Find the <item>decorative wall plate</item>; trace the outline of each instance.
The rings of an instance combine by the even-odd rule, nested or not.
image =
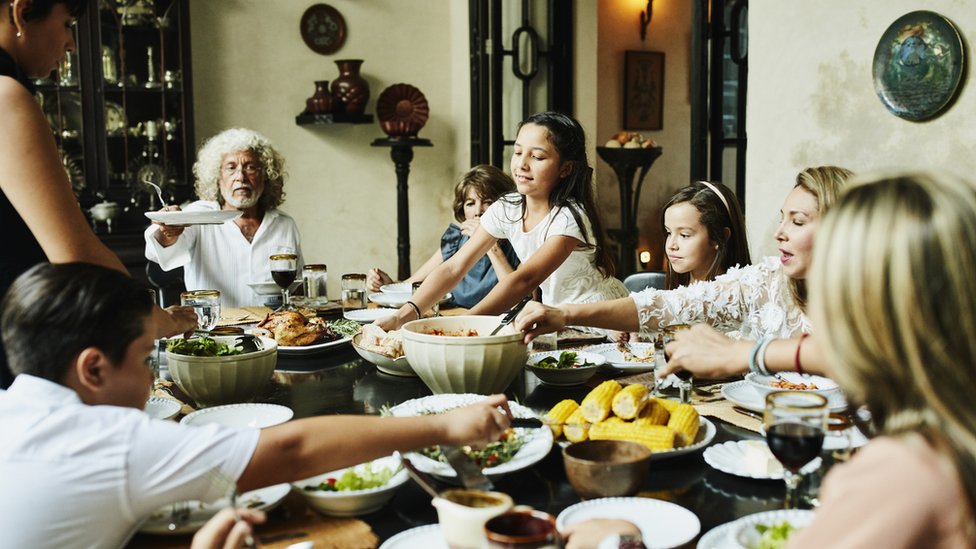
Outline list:
[[[304,13],[301,19],[300,26],[301,35],[307,46],[317,53],[325,55],[332,54],[341,48],[346,38],[346,26],[342,15],[334,8],[326,4],[315,4],[308,8]]]
[[[915,11],[902,16],[889,26],[880,39],[874,55],[873,74],[875,90],[881,101],[892,114],[908,120],[919,121],[933,118],[942,112],[956,96],[960,88],[965,52],[960,34],[952,23],[939,14],[929,11]]]
[[[376,111],[381,127],[391,138],[406,137],[415,137],[425,124],[429,116],[429,108],[427,100],[420,90],[408,84],[398,83],[386,88],[380,95],[377,101]]]

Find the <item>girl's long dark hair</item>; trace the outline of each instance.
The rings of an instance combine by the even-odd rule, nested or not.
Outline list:
[[[555,148],[559,155],[560,162],[572,161],[573,167],[569,174],[561,180],[549,196],[549,205],[551,209],[567,208],[581,230],[585,241],[584,248],[595,250],[595,263],[597,268],[604,276],[611,277],[615,275],[615,262],[606,245],[603,223],[596,207],[592,182],[593,170],[588,163],[585,145],[585,133],[579,122],[570,116],[554,111],[547,111],[532,115],[518,125],[518,131],[526,124],[533,124],[546,128],[549,140]],[[593,234],[589,235],[584,222],[584,215],[588,220]],[[525,214],[524,196],[521,201],[523,218]]]

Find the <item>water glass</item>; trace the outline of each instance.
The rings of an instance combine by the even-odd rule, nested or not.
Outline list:
[[[692,373],[686,370],[680,370],[674,373],[679,380],[678,388],[679,390],[679,400],[683,403],[690,403],[694,384]],[[673,340],[677,332],[690,328],[688,324],[677,324],[669,326],[663,328],[663,332],[662,343],[664,347]],[[667,356],[666,351],[664,351],[665,362],[671,358]]]
[[[439,301],[433,304],[430,309],[428,313],[424,314],[425,317],[435,317],[440,316],[439,311]],[[422,284],[422,282],[413,282],[412,285],[412,295],[415,294]]]
[[[352,273],[348,274],[344,274],[341,279],[341,297],[342,309],[344,313],[351,310],[363,309],[367,307],[366,288],[366,274],[358,273]]]
[[[327,283],[328,276],[326,264],[308,264],[303,267],[303,279],[305,294],[306,298],[315,302],[328,302]]]
[[[215,327],[220,317],[220,292],[216,290],[195,290],[181,293],[180,298],[181,305],[193,308],[198,318],[197,324],[199,329],[203,331],[209,331]]]

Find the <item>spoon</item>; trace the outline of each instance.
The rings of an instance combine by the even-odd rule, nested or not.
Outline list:
[[[425,474],[419,471],[407,457],[401,457],[402,464],[407,469],[409,476],[429,494],[434,498],[440,497],[438,493]]]
[[[160,202],[161,207],[166,206],[166,202],[163,197],[162,191],[160,186],[151,181],[147,178],[144,178],[143,181],[146,184],[152,187],[155,191]]]
[[[533,294],[531,292],[522,299],[522,300],[509,310],[504,316],[497,327],[492,331],[490,335],[495,335],[505,326],[511,323],[531,299]]]

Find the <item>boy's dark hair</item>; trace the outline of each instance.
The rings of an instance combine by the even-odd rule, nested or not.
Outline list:
[[[27,21],[37,20],[46,18],[56,4],[63,4],[70,15],[77,18],[81,16],[87,8],[88,0],[31,0],[23,13],[24,20]],[[9,9],[12,11],[12,0],[11,0]]]
[[[116,270],[87,263],[38,264],[16,279],[3,300],[0,320],[3,341],[11,370],[16,374],[25,373],[60,383],[64,378],[72,362],[83,349],[97,347],[114,363],[122,361],[129,345],[143,333],[143,321],[151,312],[154,302],[147,286]]]

